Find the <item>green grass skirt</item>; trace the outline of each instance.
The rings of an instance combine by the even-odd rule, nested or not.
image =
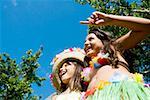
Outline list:
[[[126,81],[128,80],[124,81],[126,80],[120,82],[109,84],[111,85],[106,86],[102,89],[101,90],[97,89],[94,93],[93,95],[88,96],[87,100],[150,100],[150,88],[144,87],[142,83],[138,83],[132,80],[130,80]]]

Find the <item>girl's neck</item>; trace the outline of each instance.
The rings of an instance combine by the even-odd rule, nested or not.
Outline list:
[[[91,57],[92,58],[93,58],[99,55],[100,54],[104,54],[108,53],[104,50],[99,50],[99,52],[98,52]]]
[[[71,79],[67,86],[67,89],[62,93],[65,94],[72,92],[71,91],[71,87],[73,84],[71,81]]]
[[[67,94],[71,92],[70,88],[68,87],[65,91],[60,94]]]

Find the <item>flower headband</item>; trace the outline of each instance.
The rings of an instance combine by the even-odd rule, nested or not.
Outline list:
[[[60,92],[61,92],[61,83],[58,73],[59,73],[59,69],[65,61],[71,59],[69,60],[74,60],[78,62],[83,63],[85,55],[85,53],[83,49],[77,48],[70,48],[68,49],[67,49],[62,52],[58,54],[57,54],[51,63],[52,67],[53,65],[52,71],[52,75],[51,73],[50,77],[52,84],[56,89],[57,90]]]

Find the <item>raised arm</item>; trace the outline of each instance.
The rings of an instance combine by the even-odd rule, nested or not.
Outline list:
[[[135,47],[135,44],[136,46],[139,42],[147,37],[147,34],[146,34],[142,32],[129,31],[128,33],[122,36],[115,41],[114,42],[113,44],[117,47],[117,49],[121,51],[122,52],[127,49],[129,49]]]
[[[117,47],[118,43],[121,50],[122,50],[134,47],[134,46],[142,40],[149,34],[150,34],[150,20],[148,19],[136,17],[130,16],[126,16],[110,15],[99,12],[98,13],[97,11],[93,13],[90,18],[89,17],[87,21],[82,21],[79,23],[84,24],[88,24],[93,25],[100,26],[115,25],[130,28],[128,29],[133,30],[129,32],[123,36],[117,39],[114,43],[114,45],[116,45]]]

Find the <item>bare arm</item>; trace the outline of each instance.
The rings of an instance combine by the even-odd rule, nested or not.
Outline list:
[[[114,24],[119,26],[126,27],[132,30],[133,31],[130,31],[126,34],[119,38],[113,43],[118,44],[120,44],[117,46],[121,46],[119,48],[121,51],[127,49],[132,48],[142,40],[149,34],[150,34],[150,20],[143,18],[134,17],[130,16],[122,16],[110,15],[109,17],[113,19],[115,21],[111,21],[115,23],[111,24],[112,25]]]
[[[109,17],[112,21],[112,22],[108,24],[112,25],[116,25],[119,26],[126,27],[134,31],[141,31],[147,34],[150,33],[150,32],[147,31],[150,31],[150,20],[148,19],[136,17],[130,16],[124,16],[112,15],[108,15],[108,19]]]
[[[144,33],[139,32],[129,31],[128,33],[122,36],[112,43],[117,47],[117,50],[118,48],[121,52],[127,49],[129,49],[135,47],[136,43],[137,44],[142,40],[146,38],[147,34],[143,35],[140,35]]]
[[[119,44],[119,48],[122,50],[128,49],[133,47],[142,40],[149,34],[150,34],[150,20],[148,19],[136,17],[130,16],[126,16],[110,15],[99,12],[95,12],[90,16],[92,17],[88,18],[88,21],[82,21],[79,23],[83,24],[87,24],[99,26],[115,25],[119,26],[126,27],[132,30],[133,31],[131,31],[119,38],[114,42],[114,45],[118,47]]]

